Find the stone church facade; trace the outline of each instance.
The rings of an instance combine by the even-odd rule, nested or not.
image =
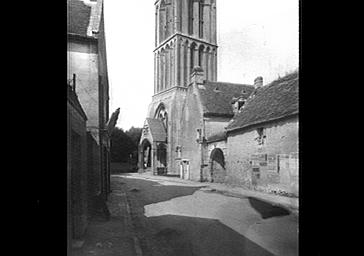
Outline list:
[[[200,180],[202,175],[200,171],[207,163],[204,159],[204,148],[207,136],[223,128],[233,116],[229,100],[220,99],[221,109],[211,110],[210,101],[211,93],[216,94],[226,98],[242,91],[243,87],[250,91],[254,87],[244,85],[217,83],[217,61],[216,0],[195,1],[185,0],[181,1],[173,0],[162,0],[155,3],[156,28],[155,33],[155,48],[154,52],[155,68],[154,94],[148,112],[140,142],[139,159],[139,167],[143,170],[147,169],[159,174],[166,173],[173,175],[181,175],[181,170],[185,171],[184,177],[195,180]],[[225,90],[224,86],[229,87],[227,96],[222,92],[216,93],[212,90]],[[204,87],[208,87],[207,92],[201,92]]]
[[[222,82],[217,82],[217,56],[216,23],[216,0],[160,0],[155,3],[156,28],[155,33],[154,68],[154,93],[143,128],[139,146],[139,172],[151,172],[156,175],[174,175],[184,179],[189,179],[199,181],[222,182],[235,183],[230,181],[237,177],[228,161],[229,143],[228,136],[236,133],[237,127],[232,131],[227,129],[251,99],[253,95],[263,87],[263,78],[258,76],[252,84],[241,84]]]

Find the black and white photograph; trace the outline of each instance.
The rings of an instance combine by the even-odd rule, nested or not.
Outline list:
[[[301,172],[299,126],[300,32],[300,0],[140,0],[136,1],[104,0],[67,0],[67,82],[67,124],[67,203],[67,256],[299,256],[299,236],[300,176]]]

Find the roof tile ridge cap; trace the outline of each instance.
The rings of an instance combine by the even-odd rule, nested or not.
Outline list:
[[[268,84],[267,87],[282,86],[290,86],[294,85],[295,81],[298,81],[299,79],[299,77],[294,77],[296,78],[293,78],[281,81],[282,82],[274,83],[272,81],[272,84]]]
[[[224,84],[233,85],[244,86],[253,87],[255,86],[250,84],[236,83],[230,82],[214,81],[206,81],[208,85],[209,84]]]
[[[267,87],[277,85],[279,85],[283,83],[288,83],[292,81],[298,80],[299,78],[299,73],[296,74],[292,73],[290,74],[289,74],[285,76],[274,80],[262,87]],[[289,77],[292,76],[292,78]]]

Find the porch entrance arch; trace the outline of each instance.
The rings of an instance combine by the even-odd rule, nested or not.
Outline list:
[[[210,157],[210,166],[211,182],[216,182],[221,183],[225,181],[226,174],[225,163],[224,155],[223,151],[219,148],[216,148],[212,150]]]
[[[141,145],[141,152],[142,168],[145,169],[150,168],[152,165],[151,160],[152,146],[148,139],[144,139]]]

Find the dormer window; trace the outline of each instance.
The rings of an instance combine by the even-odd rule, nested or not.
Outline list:
[[[265,140],[266,137],[264,128],[260,127],[261,128],[257,128],[257,130],[256,130],[258,134],[258,135],[255,139],[258,143],[259,146],[262,146],[264,144]]]
[[[238,101],[238,110],[239,110],[244,106],[245,102],[245,100],[241,99]]]
[[[217,86],[214,90],[214,92],[221,92]]]

